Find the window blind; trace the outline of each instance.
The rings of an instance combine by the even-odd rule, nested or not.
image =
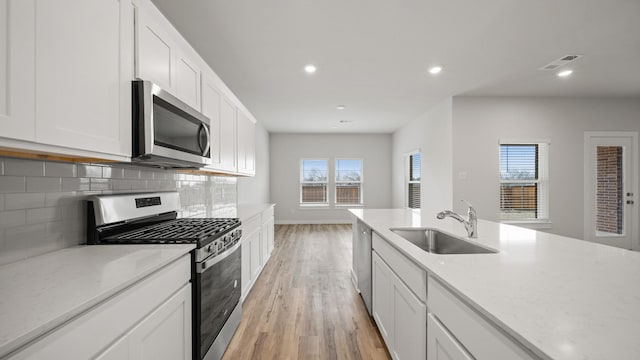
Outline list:
[[[421,188],[421,157],[420,152],[409,155],[408,167],[409,165],[408,173],[407,196],[407,207],[416,209],[420,208]]]

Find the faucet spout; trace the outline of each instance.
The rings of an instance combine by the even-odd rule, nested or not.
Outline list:
[[[471,204],[469,204],[468,213],[468,219],[464,219],[463,217],[456,213],[450,210],[445,210],[440,212],[435,216],[439,219],[443,219],[447,217],[450,217],[462,223],[466,230],[469,238],[477,238],[477,215],[476,211]]]

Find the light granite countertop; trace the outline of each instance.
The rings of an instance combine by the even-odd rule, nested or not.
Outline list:
[[[10,264],[0,266],[0,358],[69,320],[172,262],[194,249],[194,245],[106,245],[104,246],[77,246],[46,254]]]
[[[270,207],[274,207],[276,205],[272,203],[256,203],[254,204],[237,204],[237,211],[238,217],[242,222],[262,212]]]
[[[351,209],[352,213],[430,274],[441,281],[459,296],[534,353],[544,359],[640,359],[640,253],[518,227],[482,220],[478,220],[478,243],[500,251],[496,254],[454,255],[442,255],[427,253],[388,229],[394,227],[431,227],[455,235],[466,237],[466,232],[460,223],[450,218],[439,220],[432,214],[422,214],[419,210],[391,209]]]

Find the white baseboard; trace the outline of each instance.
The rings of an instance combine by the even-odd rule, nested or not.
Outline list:
[[[337,220],[277,220],[276,219],[275,224],[281,225],[285,225],[292,224],[290,225],[299,224],[352,224],[352,220],[339,219]]]

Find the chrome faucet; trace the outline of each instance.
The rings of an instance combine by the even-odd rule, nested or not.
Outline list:
[[[468,221],[458,214],[450,210],[445,210],[438,213],[436,217],[439,219],[443,219],[447,217],[451,217],[457,220],[463,224],[467,232],[469,238],[477,238],[477,216],[476,211],[471,204],[467,202],[469,206],[467,211],[468,215]]]

